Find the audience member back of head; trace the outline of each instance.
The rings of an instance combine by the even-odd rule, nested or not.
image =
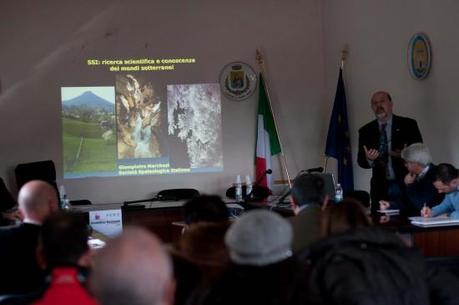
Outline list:
[[[188,201],[184,204],[184,221],[186,225],[190,225],[195,223],[204,221],[207,222],[219,223],[228,221],[229,217],[229,213],[226,205],[219,196],[215,195],[202,195],[192,199]]]
[[[44,283],[44,274],[38,265],[36,257],[36,250],[38,242],[38,238],[42,222],[50,215],[58,209],[57,196],[55,189],[47,182],[35,180],[27,183],[21,188],[18,198],[19,209],[24,216],[24,222],[19,225],[0,228],[0,268],[1,272],[0,277],[0,294],[22,294],[41,289]]]
[[[39,261],[42,267],[50,272],[50,278],[48,287],[40,299],[33,305],[61,304],[98,305],[96,301],[87,291],[85,287],[87,269],[90,265],[90,256],[88,244],[89,232],[84,213],[59,212],[52,215],[45,220],[42,227],[40,240],[38,250]]]
[[[321,237],[320,231],[321,227],[320,223],[321,219],[321,206],[328,201],[325,191],[325,183],[323,179],[320,175],[307,173],[296,177],[292,187],[291,194],[295,216],[289,219],[293,229],[293,235],[292,248],[295,253],[308,246],[313,242],[317,240]]]
[[[90,287],[97,299],[104,305],[173,305],[174,287],[170,257],[157,238],[151,233],[141,228],[127,227],[122,234],[109,242],[94,258],[94,266],[90,280]]]
[[[291,247],[292,231],[290,224],[284,218],[273,212],[265,210],[253,210],[244,214],[230,227],[225,237],[225,242],[229,250],[232,264],[227,271],[211,290],[204,304],[261,304],[272,305],[304,304],[304,290],[305,278],[298,262],[292,255]]]
[[[351,229],[362,227],[366,227],[371,225],[371,220],[361,203],[353,199],[346,198],[341,202],[327,205],[322,214],[321,228],[322,234],[325,237],[330,235],[344,232]]]
[[[344,305],[351,304],[378,305],[389,304],[393,305],[416,304],[429,304],[429,293],[423,255],[417,250],[406,246],[398,236],[381,228],[371,227],[361,227],[333,235],[312,245],[304,255],[300,254],[300,259],[307,264],[308,273],[308,304],[337,304]]]
[[[229,257],[227,248],[224,242],[224,238],[229,222],[219,223],[206,222],[202,221],[193,224],[186,230],[178,241],[171,250],[173,255],[174,273],[176,280],[176,291],[175,304],[188,304],[200,299],[205,292],[208,286],[215,282],[228,266],[229,262]]]
[[[205,292],[207,287],[213,283],[227,267],[229,260],[228,252],[224,242],[224,236],[230,224],[229,219],[229,213],[226,205],[219,196],[213,195],[201,195],[186,202],[184,206],[184,218],[185,226],[182,232],[181,238],[175,243],[171,249],[173,256],[174,272],[176,279],[176,293],[175,304],[186,304],[190,302],[197,302]]]

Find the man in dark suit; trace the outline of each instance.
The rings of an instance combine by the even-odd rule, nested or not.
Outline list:
[[[393,105],[391,96],[387,92],[379,91],[374,93],[371,99],[371,107],[377,118],[359,129],[359,140],[358,163],[362,168],[372,168],[372,175],[370,187],[371,208],[374,214],[379,207],[379,202],[382,200],[392,202],[396,205],[402,205],[405,200],[405,195],[404,178],[408,172],[400,155],[402,149],[407,146],[413,143],[422,142],[422,137],[416,121],[412,119],[395,115],[392,112]]]
[[[43,181],[34,180],[27,183],[21,188],[18,198],[19,209],[25,217],[23,223],[19,225],[0,228],[0,295],[5,294],[24,294],[38,289],[44,284],[44,275],[38,264],[36,256],[36,251],[41,225],[45,218],[58,209],[58,198],[54,187]]]

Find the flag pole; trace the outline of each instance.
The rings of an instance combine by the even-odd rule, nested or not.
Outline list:
[[[346,45],[344,45],[343,50],[342,48],[341,52],[340,69],[342,70],[344,69],[344,65],[347,58],[349,52],[348,51],[348,46]],[[327,170],[328,162],[329,157],[326,155],[325,154],[324,161],[324,172],[328,171]]]
[[[274,127],[278,136],[279,143],[281,150],[281,163],[284,170],[286,174],[289,188],[290,189],[292,188],[292,184],[290,178],[289,172],[288,171],[286,159],[284,154],[284,150],[283,146],[279,132],[276,116],[272,109],[271,100],[267,78],[265,76],[264,65],[264,61],[260,50],[256,48],[256,59],[259,66],[260,72],[262,76],[265,81],[265,88],[266,94],[268,98],[268,105],[272,114],[273,119],[274,123]]]
[[[342,70],[343,70],[345,62],[347,58],[349,52],[348,49],[347,45],[345,45],[342,50],[341,53],[341,61],[340,66]]]
[[[324,168],[323,172],[326,173],[327,171],[328,161],[329,157],[326,155],[325,154],[324,160],[324,164],[323,168]]]

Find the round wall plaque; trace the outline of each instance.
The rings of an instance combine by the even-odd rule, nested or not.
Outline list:
[[[234,100],[241,101],[246,99],[252,95],[255,90],[257,83],[257,76],[253,69],[247,64],[240,62],[232,62],[224,67],[220,75],[219,80],[221,89],[224,94],[230,98]]]
[[[429,40],[426,34],[422,33],[416,33],[410,40],[409,44],[408,53],[408,64],[410,73],[415,79],[420,80],[424,79],[428,76],[431,66],[432,60],[431,45]]]

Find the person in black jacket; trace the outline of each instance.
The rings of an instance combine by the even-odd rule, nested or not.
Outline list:
[[[19,209],[24,216],[24,222],[19,225],[0,228],[0,294],[21,294],[31,292],[40,289],[44,283],[44,274],[38,264],[36,256],[36,250],[42,222],[50,215],[58,209],[57,195],[53,186],[43,181],[34,180],[27,183],[21,188],[18,198]]]
[[[423,256],[417,249],[407,247],[397,235],[376,227],[362,227],[336,234],[318,242],[298,256],[306,264],[308,277],[307,288],[308,304],[313,305],[381,305],[385,304],[398,305],[407,305],[411,304],[426,305],[430,304],[429,297],[429,284]]]
[[[392,112],[393,104],[391,96],[387,92],[381,91],[374,93],[371,99],[371,107],[377,118],[359,129],[359,137],[358,164],[363,168],[372,168],[372,175],[370,187],[371,204],[371,209],[373,213],[378,209],[380,200],[392,201],[398,204],[402,204],[405,199],[404,192],[404,178],[407,172],[400,154],[403,148],[413,143],[422,142],[422,137],[416,121],[412,119],[395,115]]]

